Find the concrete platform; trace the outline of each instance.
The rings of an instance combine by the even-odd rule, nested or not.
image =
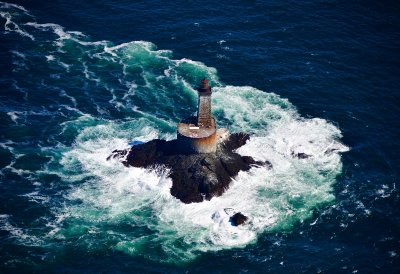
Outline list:
[[[216,129],[215,119],[211,118],[211,127],[199,127],[197,124],[197,117],[190,117],[178,123],[177,130],[177,138],[178,150],[183,153],[187,154],[194,153],[215,153],[216,151],[217,136]]]
[[[186,137],[191,138],[197,139],[206,138],[213,135],[216,131],[216,127],[215,120],[213,117],[211,120],[211,126],[207,128],[203,127],[199,127],[196,125],[197,119],[197,117],[191,117],[189,118],[184,120],[179,123],[177,127],[178,134],[179,134]]]

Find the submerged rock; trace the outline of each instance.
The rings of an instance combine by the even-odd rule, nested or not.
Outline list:
[[[248,217],[244,215],[240,212],[237,213],[232,216],[231,216],[229,220],[232,225],[235,226],[241,225],[245,223],[248,219]]]
[[[295,154],[297,153],[292,152],[292,156],[293,156],[299,159],[306,159],[310,157],[311,157],[311,156],[305,153],[302,153],[302,152]]]
[[[252,157],[239,155],[233,151],[246,143],[250,135],[243,133],[236,133],[225,136],[218,144],[216,153],[198,154],[181,154],[176,140],[168,141],[156,139],[140,145],[133,146],[129,151],[123,150],[116,150],[106,159],[127,157],[122,162],[125,166],[144,167],[154,167],[163,165],[171,169],[170,177],[173,182],[170,192],[175,197],[185,203],[200,202],[204,200],[209,200],[213,197],[222,195],[229,186],[232,177],[236,176],[241,171],[247,171],[254,165],[266,165],[271,168],[270,162],[265,162],[255,161]]]
[[[114,150],[113,152],[112,150],[111,156],[110,154],[107,158],[107,161],[113,158],[121,158],[125,156],[129,152],[126,150]]]

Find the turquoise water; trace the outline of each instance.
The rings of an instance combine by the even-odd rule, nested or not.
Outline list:
[[[0,58],[11,61],[2,80],[1,124],[3,131],[0,145],[2,194],[5,201],[0,212],[0,225],[2,241],[2,262],[6,269],[31,269],[53,271],[56,265],[68,265],[70,258],[90,258],[92,266],[80,271],[97,272],[103,263],[95,257],[118,257],[119,263],[144,259],[143,265],[152,265],[149,269],[138,267],[139,271],[162,271],[162,267],[179,271],[211,256],[222,256],[228,250],[248,252],[249,259],[258,246],[281,246],[284,238],[303,225],[311,228],[342,203],[336,197],[335,186],[343,171],[342,153],[350,151],[350,146],[343,143],[341,130],[336,122],[327,119],[302,115],[290,101],[277,93],[250,86],[235,86],[222,80],[217,69],[203,62],[177,57],[172,50],[160,48],[150,41],[133,41],[120,43],[106,40],[97,40],[82,32],[46,20],[27,8],[15,4],[1,3],[3,52]],[[236,176],[230,188],[223,196],[198,204],[184,204],[170,195],[171,179],[167,178],[170,170],[161,166],[154,169],[126,168],[117,160],[105,160],[113,149],[127,149],[131,140],[147,141],[157,138],[169,140],[175,138],[177,121],[196,112],[197,95],[196,86],[203,77],[208,78],[213,88],[213,112],[219,127],[227,127],[231,132],[248,131],[252,137],[246,145],[238,149],[238,153],[272,163],[273,168],[255,167]],[[229,224],[229,211],[240,211],[251,218],[245,226],[234,227]],[[307,159],[298,159],[295,155],[301,153],[309,155]],[[79,272],[79,268],[66,268],[62,271]],[[367,216],[372,212],[364,207],[361,213]],[[273,237],[268,243],[261,239]],[[225,45],[226,41],[220,40],[218,45]]]

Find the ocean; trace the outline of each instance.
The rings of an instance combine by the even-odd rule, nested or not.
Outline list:
[[[0,1],[0,273],[399,273],[400,267],[399,118],[400,108],[400,5],[395,1],[341,1],[329,0],[307,1],[93,1]],[[132,141],[145,142],[156,138],[170,140],[176,138],[176,123],[196,111],[197,97],[196,88],[202,78],[208,78],[213,89],[212,104],[218,127],[225,127],[231,132],[248,132],[252,138],[236,152],[273,164],[271,169],[256,166],[234,177],[231,187],[221,196],[202,203],[184,204],[169,194],[171,182],[168,168],[149,169],[125,167],[117,160],[105,160],[114,149],[127,149]],[[250,217],[245,225],[232,227],[226,211],[239,211]]]

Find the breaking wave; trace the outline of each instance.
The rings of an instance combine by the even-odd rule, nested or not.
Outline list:
[[[314,209],[334,201],[333,184],[342,167],[340,154],[349,149],[339,141],[342,134],[337,127],[325,120],[316,118],[310,119],[301,117],[290,102],[276,94],[249,87],[228,86],[219,80],[216,69],[189,59],[175,60],[171,51],[158,49],[151,42],[137,41],[116,45],[109,41],[92,41],[81,32],[67,31],[61,26],[53,23],[39,23],[22,7],[0,2],[6,35],[18,35],[31,41],[31,48],[15,57],[24,60],[22,71],[30,70],[30,74],[20,78],[14,85],[24,92],[24,96],[31,102],[44,97],[49,98],[49,107],[39,113],[52,113],[58,117],[54,122],[56,130],[50,141],[54,142],[54,146],[38,146],[38,152],[51,158],[44,168],[30,175],[37,181],[47,174],[60,177],[61,196],[43,198],[53,214],[39,238],[38,245],[60,249],[59,239],[66,243],[75,238],[89,250],[112,249],[158,261],[171,262],[183,262],[192,260],[204,252],[244,246],[255,242],[260,234],[288,229],[310,217]],[[150,170],[124,167],[119,161],[106,159],[112,150],[127,148],[130,140],[148,141],[155,138],[171,139],[175,137],[175,127],[180,118],[190,115],[195,110],[196,94],[194,88],[202,77],[210,78],[213,87],[213,113],[219,124],[233,132],[244,131],[251,133],[252,137],[238,152],[256,159],[271,162],[274,168],[254,167],[247,172],[240,172],[224,195],[202,203],[184,204],[170,195],[171,181],[168,177],[169,170],[162,167]],[[9,119],[17,126],[40,116],[26,111],[8,111]],[[229,216],[238,210],[249,217],[249,223],[235,228],[229,224]],[[9,216],[3,216],[2,227],[12,227],[15,237],[26,237],[27,231],[22,232],[8,223]],[[24,81],[32,80],[36,76],[41,95],[27,88]],[[42,57],[41,64],[33,67],[28,59]],[[40,197],[40,189],[35,197]]]

